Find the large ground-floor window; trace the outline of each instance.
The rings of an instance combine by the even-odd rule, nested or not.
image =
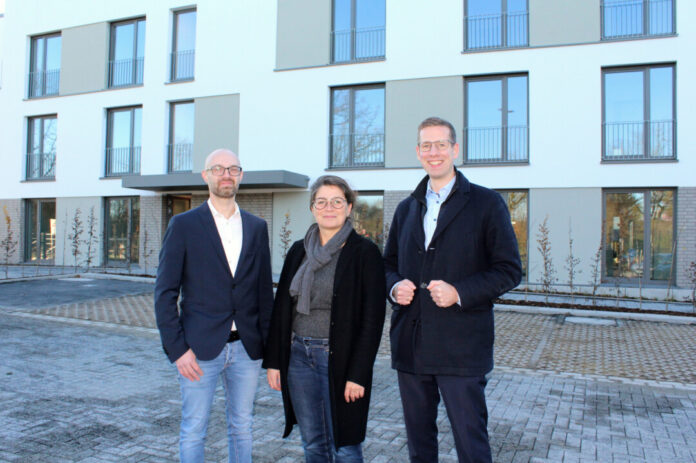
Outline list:
[[[381,193],[360,193],[353,208],[354,229],[360,234],[374,241],[382,250],[385,242],[384,225],[383,194]]]
[[[529,195],[528,191],[513,190],[499,191],[499,192],[507,204],[511,219],[512,224],[518,243],[519,252],[522,264],[523,278],[527,278],[528,260],[528,199]]]
[[[138,197],[105,198],[105,221],[106,255],[107,265],[120,264],[139,263],[139,230],[140,214]]]
[[[604,192],[604,272],[607,278],[626,278],[646,281],[666,281],[673,277],[674,249],[674,213],[675,191],[671,189],[642,189],[640,190],[609,190]]]
[[[41,261],[49,263],[53,263],[55,259],[56,219],[56,201],[53,199],[31,199],[26,201],[25,206],[26,217],[25,250],[25,255],[24,257],[26,261]]]

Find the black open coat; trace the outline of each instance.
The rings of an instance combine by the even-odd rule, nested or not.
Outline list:
[[[334,279],[329,340],[329,382],[335,447],[359,444],[365,437],[374,362],[381,338],[386,306],[385,275],[382,257],[378,248],[374,243],[352,231],[340,253]],[[283,437],[287,437],[297,422],[289,395],[287,380],[291,341],[293,301],[289,293],[289,286],[305,255],[304,241],[297,241],[292,246],[284,263],[276,294],[266,353],[263,364],[264,368],[278,369],[281,373],[281,385],[286,421]],[[346,381],[357,383],[365,388],[365,397],[352,403],[346,403],[344,396]]]

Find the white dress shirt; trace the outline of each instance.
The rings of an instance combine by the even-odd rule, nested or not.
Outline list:
[[[234,277],[241,252],[243,236],[242,220],[239,208],[235,201],[235,211],[229,219],[215,209],[210,199],[208,199],[208,205],[213,216],[223,247],[230,271]],[[233,321],[232,330],[236,330],[236,325]]]

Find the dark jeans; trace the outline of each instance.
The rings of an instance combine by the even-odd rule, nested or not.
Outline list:
[[[289,393],[294,411],[300,428],[301,437],[307,463],[336,462],[334,463],[363,462],[361,444],[341,447],[337,451],[334,446],[331,414],[328,371],[328,340],[323,339],[293,336],[288,373],[288,383]],[[336,400],[344,400],[342,396]]]

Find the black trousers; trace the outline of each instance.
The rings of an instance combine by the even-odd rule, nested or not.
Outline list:
[[[418,375],[398,371],[398,379],[407,433],[410,461],[416,463],[438,463],[437,416],[438,404],[442,395],[452,429],[459,461],[461,463],[491,463],[492,459],[487,430],[488,413],[485,398],[485,389],[487,382],[485,376],[473,377],[442,375]]]

